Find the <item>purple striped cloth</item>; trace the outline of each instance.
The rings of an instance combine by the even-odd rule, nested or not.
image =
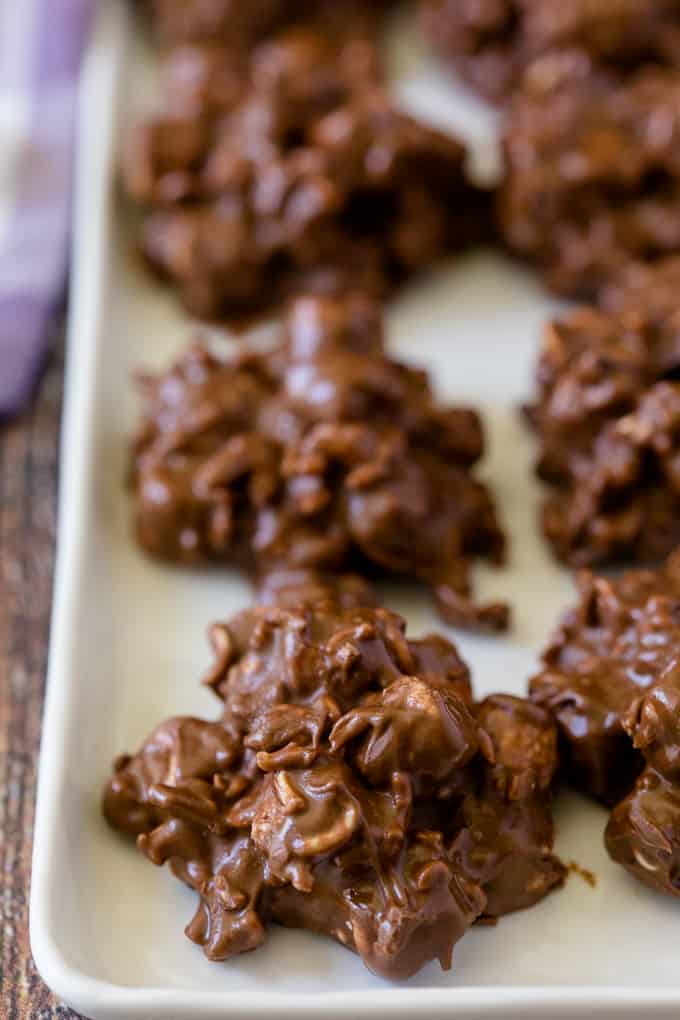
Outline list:
[[[67,272],[70,228],[74,133],[79,70],[95,0],[0,0],[0,420],[19,414],[29,402],[45,362],[56,313],[62,303]]]

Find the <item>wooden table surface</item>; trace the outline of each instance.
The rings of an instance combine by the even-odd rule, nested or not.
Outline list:
[[[47,655],[55,542],[59,432],[63,362],[60,344],[56,350],[31,411],[14,424],[0,426],[0,1020],[76,1020],[76,1014],[57,1002],[39,978],[31,958],[28,931],[28,909],[36,774]]]

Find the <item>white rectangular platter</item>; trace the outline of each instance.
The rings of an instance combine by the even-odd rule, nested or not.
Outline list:
[[[644,889],[608,860],[602,846],[605,812],[571,794],[561,795],[557,807],[558,853],[597,874],[595,889],[577,877],[534,909],[473,930],[460,942],[449,974],[432,964],[404,985],[392,986],[366,972],[359,959],[328,940],[274,928],[260,951],[219,965],[210,964],[182,932],[193,911],[193,895],[109,830],[100,815],[100,793],[115,753],[135,749],[158,720],[181,712],[216,717],[218,707],[197,682],[209,659],[204,633],[208,622],[229,616],[249,602],[249,586],[233,573],[167,569],[145,559],[132,542],[124,482],[127,448],[137,409],[130,376],[137,367],[164,367],[193,331],[170,294],[152,282],[131,254],[132,235],[117,196],[116,172],[121,125],[150,100],[150,63],[119,0],[101,3],[83,86],[56,594],[36,825],[31,925],[34,956],[45,979],[66,1002],[94,1020],[185,1020],[196,1017],[425,1017],[526,1018],[680,1016],[680,906]],[[512,559],[507,571],[479,571],[479,593],[509,598],[516,609],[516,625],[508,639],[454,635],[472,668],[477,691],[523,693],[548,632],[572,595],[570,577],[553,563],[535,527],[540,492],[531,477],[532,448],[516,409],[530,392],[533,361],[542,322],[555,310],[531,275],[491,252],[449,262],[412,284],[387,311],[391,351],[429,367],[443,399],[474,402],[484,410],[490,443],[483,474],[492,482],[511,541]],[[414,41],[413,26],[403,23],[390,48],[394,92],[404,105],[467,134],[482,162],[493,163],[495,117],[439,74]],[[439,627],[425,592],[386,591],[388,604],[404,613],[414,634]]]

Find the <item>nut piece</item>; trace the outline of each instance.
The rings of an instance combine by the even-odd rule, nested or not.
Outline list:
[[[445,685],[440,687],[416,677],[404,677],[394,682],[379,695],[367,695],[361,706],[346,713],[334,727],[329,737],[331,753],[336,753],[347,748],[358,771],[374,786],[385,786],[394,772],[408,772],[418,793],[446,795],[447,785],[455,782],[460,770],[475,754],[478,748],[477,723],[464,702]],[[346,745],[358,740],[354,756]]]

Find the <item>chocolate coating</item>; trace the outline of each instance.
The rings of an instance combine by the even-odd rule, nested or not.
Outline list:
[[[629,791],[644,762],[629,733],[635,726],[631,712],[639,706],[639,698],[650,693],[676,659],[678,637],[678,607],[680,603],[680,564],[676,555],[659,571],[642,570],[626,572],[619,580],[611,580],[583,571],[578,577],[580,599],[576,608],[567,613],[543,656],[544,670],[531,681],[531,698],[555,714],[567,752],[566,769],[571,782],[585,792],[610,805]]]
[[[508,802],[500,797],[494,790],[487,787],[467,795],[461,809],[462,826],[453,841],[451,851],[454,864],[481,883],[487,898],[483,918],[496,919],[508,913],[528,908],[541,900],[552,890],[563,884],[566,873],[563,865],[552,853],[555,835],[551,812],[546,798],[537,797]]]
[[[376,89],[380,83],[380,69],[373,46],[355,37],[337,46],[330,37],[304,24],[258,45],[250,57],[236,57],[216,44],[186,44],[171,51],[163,60],[163,101],[158,116],[133,126],[124,155],[125,182],[132,198],[145,205],[171,208],[184,201],[230,198],[229,189],[253,187],[253,200],[261,212],[270,206],[280,188],[284,167],[276,162],[304,145],[306,132],[327,114]],[[254,179],[261,170],[263,180]]]
[[[470,601],[469,563],[478,556],[500,563],[505,545],[488,489],[473,477],[472,468],[484,450],[480,420],[471,409],[436,406],[425,374],[385,355],[378,307],[362,299],[300,299],[289,310],[286,339],[275,350],[264,353],[244,346],[232,361],[222,361],[201,347],[190,348],[166,375],[145,381],[145,417],[135,448],[134,478],[137,535],[144,548],[159,558],[187,563],[210,560],[242,567],[257,576],[264,601],[341,595],[347,602],[376,598],[354,578],[329,579],[331,574],[405,575],[430,585],[442,615],[451,622],[499,629],[508,624],[506,606],[476,606]]]
[[[212,46],[186,46],[171,59],[166,77],[165,106],[156,117],[133,128],[124,157],[125,180],[130,196],[145,208],[140,247],[151,266],[174,285],[191,313],[211,320],[263,313],[293,295],[307,292],[338,293],[360,290],[382,295],[447,252],[463,249],[489,232],[490,196],[470,183],[465,173],[466,149],[459,141],[413,120],[395,107],[382,89],[380,63],[373,42],[353,33],[346,40],[306,24],[263,42],[244,63]]]
[[[455,783],[460,769],[474,756],[478,749],[477,722],[466,705],[450,685],[434,686],[432,678],[403,677],[395,681],[378,695],[367,695],[357,708],[350,710],[335,724],[329,738],[332,754],[346,748],[355,769],[371,784],[379,786],[385,784],[393,773],[409,771],[416,795],[435,794],[445,796],[449,783]],[[355,751],[348,747],[355,740]]]
[[[624,728],[632,739],[635,747],[643,754],[648,764],[672,780],[680,780],[680,666],[674,654],[668,656],[669,664],[652,687],[636,699],[623,721]],[[680,602],[673,605],[673,630],[668,639],[669,642],[677,637],[678,627],[680,620]]]
[[[258,604],[286,608],[293,608],[300,605],[311,606],[316,604],[337,603],[346,608],[365,606],[376,606],[380,603],[377,594],[372,586],[363,578],[354,574],[337,574],[319,571],[312,568],[287,568],[283,567],[264,574],[258,581],[255,588],[255,599]]]
[[[564,771],[578,789],[614,807],[606,832],[606,844],[610,855],[648,885],[677,896],[680,892],[677,863],[680,858],[680,827],[678,823],[680,764],[680,559],[677,551],[660,571],[630,571],[615,582],[584,572],[579,576],[580,604],[567,615],[544,656],[545,669],[530,682],[532,700],[551,711],[557,720],[565,750]]]
[[[458,829],[452,841],[451,852],[455,862],[483,885],[487,898],[483,916],[492,919],[531,906],[564,881],[566,869],[552,853],[555,835],[550,806],[550,791],[558,767],[557,732],[551,716],[544,709],[516,697],[498,694],[490,696],[477,706],[477,716],[480,726],[481,765],[464,796],[459,810]]]
[[[247,5],[237,0],[141,0],[142,6],[148,8],[159,36],[164,43],[171,44],[189,41],[218,41],[236,46],[249,45],[285,24],[294,5],[290,0],[251,0]]]
[[[371,0],[370,5],[357,0],[254,0],[244,3],[240,0],[140,0],[151,16],[157,35],[163,44],[171,46],[188,42],[217,43],[236,52],[242,52],[280,29],[293,25],[310,23],[321,27],[331,35],[346,34],[374,34],[380,27],[382,17],[391,0]]]
[[[516,697],[498,694],[488,697],[478,706],[478,719],[489,740],[482,750],[489,765],[489,778],[501,796],[510,801],[524,800],[549,790],[558,765],[557,734],[549,715],[539,707]]]
[[[106,816],[115,827],[135,836],[154,828],[160,821],[162,816],[157,810],[153,799],[147,795],[147,790],[180,787],[195,780],[213,782],[215,776],[230,776],[230,768],[239,758],[239,749],[233,729],[223,723],[210,723],[190,717],[178,717],[162,723],[146,741],[141,752],[137,756],[122,755],[114,762],[115,774],[105,794],[104,809]]]
[[[506,179],[499,196],[499,220],[504,237],[512,250],[536,264],[550,287],[567,296],[592,297],[633,259],[650,261],[680,251],[677,139],[680,122],[680,69],[644,68],[623,82],[591,66],[581,53],[561,52],[545,57],[532,66],[512,102],[505,130]]]
[[[136,755],[119,757],[103,798],[104,814],[114,827],[137,837],[138,848],[157,866],[167,862],[176,876],[199,894],[199,908],[185,931],[215,961],[258,947],[270,921],[331,936],[358,953],[373,972],[392,979],[405,979],[433,958],[449,968],[454,945],[479,916],[494,916],[532,904],[563,881],[564,869],[551,852],[554,836],[547,795],[556,763],[554,725],[542,710],[506,696],[487,700],[479,711],[472,700],[469,673],[453,645],[436,636],[408,641],[403,619],[385,610],[346,608],[330,603],[310,609],[255,608],[211,629],[217,661],[207,680],[223,702],[223,717],[216,723],[177,718],[160,726]],[[498,782],[504,767],[535,782]]]
[[[538,57],[554,50],[572,49],[600,65],[623,76],[647,63],[680,66],[680,17],[675,0],[516,0],[420,0],[424,28],[434,47],[461,77],[486,98],[496,102],[507,100],[520,84],[527,66]]]
[[[677,467],[680,402],[677,292],[680,285],[680,258],[674,257],[652,266],[633,264],[604,291],[598,306],[578,309],[547,327],[537,370],[538,398],[528,413],[539,440],[538,474],[553,487],[542,512],[544,530],[558,557],[574,566],[618,560],[657,560],[669,554],[680,541],[680,490]]]
[[[617,805],[609,819],[605,834],[606,846],[610,856],[638,879],[659,892],[680,896],[680,786],[675,778],[670,780],[650,766],[643,771],[630,795]]]

